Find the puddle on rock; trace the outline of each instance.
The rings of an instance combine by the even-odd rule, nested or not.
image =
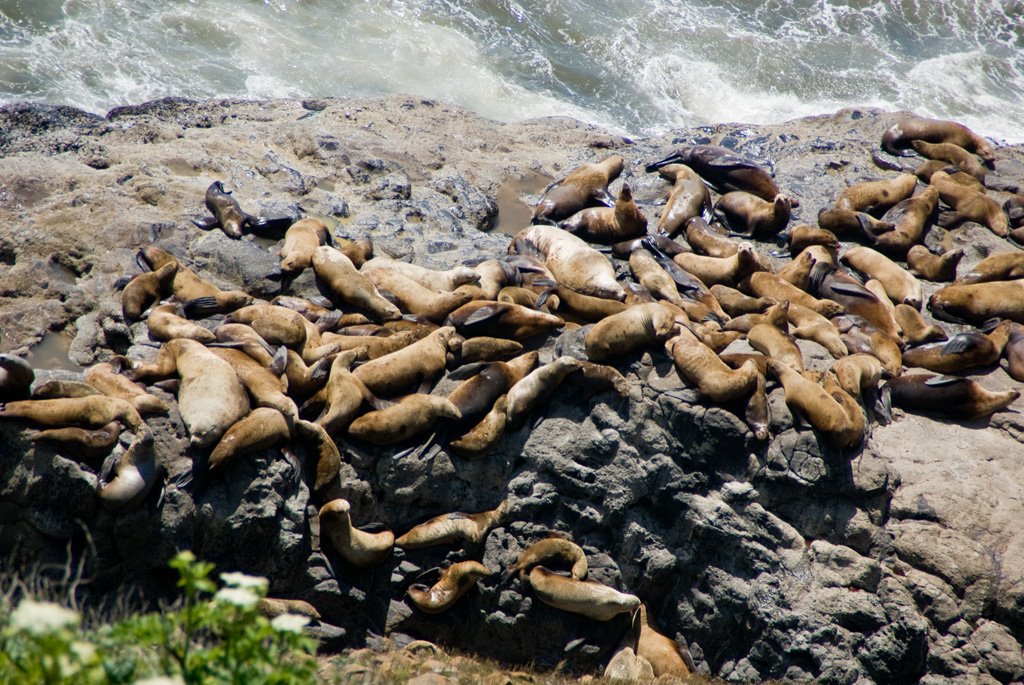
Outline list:
[[[30,347],[26,358],[33,368],[42,369],[58,369],[80,372],[85,368],[69,359],[69,351],[73,338],[67,331],[52,331],[45,334],[40,342]]]
[[[523,194],[538,194],[553,181],[554,177],[539,172],[532,172],[518,179],[507,181],[500,186],[497,193],[498,212],[489,231],[497,231],[510,235],[514,235],[531,223],[533,208],[525,203],[522,199]]]
[[[202,172],[184,159],[179,157],[177,157],[166,160],[165,164],[169,171],[176,175],[194,177],[199,176]]]

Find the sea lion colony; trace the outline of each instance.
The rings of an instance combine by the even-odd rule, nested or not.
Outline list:
[[[382,563],[393,549],[478,542],[508,515],[506,501],[487,512],[446,514],[414,527],[401,536],[355,527],[337,474],[348,441],[430,450],[446,448],[466,458],[483,458],[504,432],[520,426],[565,382],[626,396],[628,382],[616,368],[643,352],[668,355],[682,380],[708,400],[742,415],[758,440],[769,438],[767,392],[778,382],[792,411],[815,431],[823,445],[848,456],[866,438],[872,417],[887,421],[888,404],[956,419],[980,419],[1011,404],[1019,391],[991,392],[962,374],[1007,360],[1010,376],[1023,382],[1024,253],[1009,244],[956,280],[957,251],[935,256],[920,244],[930,224],[971,220],[1019,243],[1024,238],[1020,202],[991,200],[970,158],[976,151],[991,166],[991,151],[950,124],[923,126],[913,118],[886,132],[882,148],[897,153],[906,148],[937,157],[913,170],[848,188],[811,224],[788,225],[797,200],[781,192],[768,172],[726,149],[705,145],[685,147],[648,166],[674,185],[653,227],[624,183],[616,199],[607,190],[625,166],[618,155],[577,168],[543,191],[530,225],[512,239],[506,256],[438,272],[373,254],[372,243],[333,236],[323,220],[253,217],[216,181],[205,196],[212,218],[194,222],[238,239],[244,232],[269,231],[284,239],[280,251],[286,291],[269,303],[212,285],[173,255],[153,245],[138,253],[143,272],[124,285],[122,304],[126,322],[146,321],[150,340],[163,343],[151,361],[121,357],[88,369],[84,383],[33,384],[33,370],[15,356],[0,359],[4,415],[45,426],[32,437],[80,460],[108,456],[100,469],[98,495],[106,508],[123,512],[137,506],[161,479],[144,415],[171,411],[143,382],[172,389],[192,446],[193,480],[170,486],[200,488],[210,477],[230,476],[230,462],[252,451],[276,448],[302,472],[294,452],[306,455],[325,541],[341,563],[367,568]],[[543,602],[601,620],[642,610],[639,598],[586,580],[586,555],[572,543],[554,538],[529,546],[513,568]],[[443,570],[435,584],[408,587],[409,600],[426,613],[441,613],[492,571],[469,559]],[[564,356],[542,363],[536,350],[552,335],[583,326],[586,359]],[[797,339],[817,343],[836,359],[831,368],[807,371]],[[786,239],[792,259],[779,268],[756,248],[755,240]],[[289,294],[287,283],[312,268],[323,296]],[[924,303],[936,319],[981,326],[955,335],[922,316]],[[444,374],[461,383],[447,397],[429,393]],[[924,300],[918,278],[951,283]],[[693,670],[684,648],[666,673]],[[122,429],[135,434],[126,450],[116,446]],[[742,338],[756,353],[729,351]],[[840,253],[840,238],[865,243]],[[905,132],[927,129],[926,146]],[[554,558],[566,577],[540,565]],[[903,373],[905,365],[934,373]]]

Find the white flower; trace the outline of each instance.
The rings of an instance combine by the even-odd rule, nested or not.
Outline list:
[[[80,621],[80,615],[76,612],[51,602],[39,602],[29,599],[23,599],[15,610],[10,614],[10,625],[16,630],[20,630],[36,635],[41,635],[76,626]]]
[[[275,630],[280,632],[301,633],[303,628],[310,622],[310,618],[302,615],[288,613],[284,613],[272,619],[271,625]]]
[[[239,588],[225,587],[216,592],[213,598],[214,602],[231,604],[243,608],[249,608],[255,606],[259,600],[259,596],[249,589],[243,588]]]
[[[220,573],[220,578],[225,585],[236,588],[250,589],[262,594],[266,593],[268,586],[268,582],[266,578],[257,576],[253,576],[238,572]]]

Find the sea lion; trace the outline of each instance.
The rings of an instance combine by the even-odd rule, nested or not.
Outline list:
[[[87,383],[107,396],[114,397],[128,401],[143,415],[152,414],[168,414],[169,406],[161,399],[149,393],[140,385],[133,382],[119,373],[111,363],[104,362],[92,365],[84,371],[84,378]]]
[[[558,302],[557,297],[551,290],[539,295],[533,290],[522,286],[506,286],[500,290],[496,299],[499,302],[507,302],[549,313],[553,309],[557,309]]]
[[[1009,233],[1009,219],[999,203],[988,195],[965,187],[952,180],[947,172],[939,171],[932,175],[931,184],[937,189],[941,200],[951,207],[955,218],[962,221],[972,221],[986,226],[999,237],[1006,237]]]
[[[979,262],[965,274],[954,282],[958,284],[971,284],[998,281],[1006,281],[1020,279],[1024,279],[1024,251],[1016,250],[1017,251],[997,252],[989,255]]]
[[[646,288],[658,299],[669,301],[678,306],[682,306],[682,298],[677,288],[675,281],[670,274],[661,267],[657,259],[645,249],[641,248],[631,253],[629,257],[630,269],[641,285]]]
[[[881,142],[881,148],[890,154],[898,156],[908,156],[913,154],[901,152],[911,146],[913,140],[918,140],[933,143],[952,143],[979,155],[990,168],[994,167],[995,154],[993,146],[986,140],[962,124],[951,121],[912,116],[900,120],[884,132]]]
[[[818,262],[812,269],[809,289],[820,297],[839,302],[845,309],[847,313],[864,318],[879,330],[895,339],[899,337],[899,329],[892,316],[880,300],[853,277],[839,269],[827,264]]]
[[[715,205],[715,212],[732,231],[746,237],[764,239],[778,234],[788,224],[791,214],[792,203],[789,197],[780,193],[768,201],[750,193],[741,191],[734,191],[722,195]]]
[[[388,397],[397,395],[433,379],[445,369],[450,344],[456,336],[455,328],[449,326],[445,326],[403,348],[391,353],[366,362],[352,372],[375,395]]]
[[[290,422],[277,410],[269,407],[258,407],[249,414],[236,422],[225,432],[212,451],[208,460],[208,467],[211,472],[223,468],[225,464],[236,459],[242,455],[276,446],[290,440],[291,434]]]
[[[368,568],[379,565],[390,555],[395,542],[393,533],[387,530],[375,533],[359,530],[353,526],[350,513],[351,505],[346,499],[338,498],[323,505],[319,511],[321,536],[327,540],[335,551],[350,564],[359,568]]]
[[[613,155],[599,162],[580,165],[548,186],[543,192],[533,212],[532,223],[554,223],[567,218],[589,206],[598,205],[611,206],[615,203],[608,190],[608,185],[620,175],[624,166],[624,160],[621,156]]]
[[[699,175],[687,166],[682,164],[669,164],[658,169],[659,176],[674,184],[663,209],[656,228],[657,232],[672,237],[682,229],[689,219],[703,215],[706,219],[710,218],[712,210],[711,196],[704,182]]]
[[[297,311],[312,322],[317,323],[322,319],[337,316],[337,320],[331,321],[331,326],[335,327],[340,326],[370,323],[369,319],[362,314],[357,313],[343,314],[333,308],[333,303],[328,299],[321,296],[315,296],[311,299],[289,295],[277,295],[271,300],[270,304],[281,306]],[[327,329],[322,328],[321,332]]]
[[[190,318],[201,318],[215,314],[227,312],[252,303],[253,297],[244,292],[235,290],[224,291],[212,283],[201,278],[193,271],[182,264],[179,260],[166,250],[151,245],[140,250],[136,259],[141,263],[148,264],[151,269],[158,271],[169,264],[177,265],[171,284],[171,293],[183,306],[185,315]]]
[[[937,325],[927,323],[918,309],[902,303],[895,306],[894,317],[902,332],[902,338],[908,345],[915,346],[930,342],[947,340],[947,335],[944,329]]]
[[[740,243],[720,233],[711,227],[703,218],[698,216],[687,221],[685,227],[685,236],[687,241],[697,253],[711,257],[725,258],[733,256],[738,252]]]
[[[24,359],[12,354],[0,354],[0,401],[28,398],[30,394],[30,388],[35,379],[35,372],[31,365]]]
[[[566,565],[570,566],[570,577],[579,580],[585,580],[588,572],[588,564],[585,553],[581,547],[565,537],[551,536],[534,543],[521,552],[516,561],[502,574],[502,578],[506,579],[517,573],[523,578],[528,574],[530,567],[553,558],[561,559]]]
[[[431,546],[448,545],[462,541],[474,545],[480,544],[490,529],[500,524],[504,519],[508,511],[508,501],[504,500],[495,509],[472,514],[461,512],[453,512],[436,516],[423,523],[417,525],[395,540],[395,545],[403,549],[419,549]]]
[[[153,271],[144,272],[133,277],[123,289],[121,298],[122,308],[122,314],[126,322],[131,323],[142,319],[147,310],[171,293],[172,286],[178,267],[177,262],[170,262]]]
[[[745,289],[755,297],[770,298],[778,302],[785,300],[804,306],[828,318],[838,315],[844,311],[843,305],[833,300],[827,299],[819,299],[775,275],[767,272],[755,272],[746,281]]]
[[[892,178],[858,183],[841,192],[835,203],[836,209],[860,212],[882,212],[908,198],[912,195],[917,183],[917,179],[914,174],[904,173]]]
[[[895,303],[904,303],[920,310],[923,300],[923,290],[920,282],[902,267],[885,256],[869,247],[855,245],[847,250],[839,260],[870,278],[878,280],[882,285],[887,296]]]
[[[691,251],[689,246],[683,245],[664,235],[653,233],[649,233],[641,237],[616,243],[611,246],[611,254],[620,259],[627,259],[634,250],[653,243],[656,249],[670,257],[683,252]]]
[[[550,606],[601,621],[608,621],[621,613],[633,612],[640,606],[640,600],[636,596],[618,591],[611,587],[591,580],[580,580],[553,572],[537,564],[530,572],[526,579],[539,599]]]
[[[1010,327],[1010,333],[1007,343],[1004,348],[1004,355],[1007,361],[1006,372],[1014,379],[1024,383],[1024,325],[1017,323],[1012,323]]]
[[[975,156],[960,146],[949,143],[938,143],[934,144],[919,140],[915,140],[910,143],[914,150],[928,159],[952,164],[958,169],[983,183],[988,170]]]
[[[103,394],[98,390],[84,381],[58,380],[51,379],[39,384],[32,388],[31,399],[50,399],[66,397],[84,397]]]
[[[1010,222],[1011,227],[1018,228],[1024,226],[1024,196],[1017,191],[1003,203],[1003,209],[1006,213]]]
[[[873,244],[876,249],[895,258],[904,259],[911,248],[920,242],[927,226],[932,219],[939,199],[939,193],[936,187],[930,185],[919,194],[902,201],[887,211],[883,218],[893,224],[893,229],[877,237]]]
[[[605,362],[620,359],[638,350],[659,345],[671,336],[677,317],[672,311],[660,303],[652,303],[633,306],[620,313],[605,318],[594,325],[584,338],[585,347],[588,359],[595,362]]]
[[[1020,280],[987,282],[967,284],[952,284],[939,289],[929,298],[928,307],[937,318],[948,321],[978,324],[994,318],[1007,319],[1024,324],[1024,279]]]
[[[198,220],[193,218],[192,222],[199,228],[207,231],[219,227],[228,237],[236,239],[241,238],[245,229],[255,225],[258,221],[257,217],[244,212],[236,199],[232,197],[231,192],[225,190],[222,181],[214,181],[206,190],[204,199],[206,207],[213,216]]]
[[[812,249],[805,249],[793,258],[776,272],[777,276],[801,290],[807,290],[809,286],[811,270],[818,260],[816,258]]]
[[[92,459],[109,454],[118,441],[121,431],[121,426],[116,420],[104,426],[93,430],[77,427],[70,427],[56,428],[38,431],[32,435],[32,441],[56,446],[58,449],[67,450],[77,457]]]
[[[671,164],[686,164],[719,192],[723,194],[732,191],[745,191],[771,202],[780,192],[770,173],[749,160],[740,157],[733,151],[723,147],[712,145],[695,145],[678,149],[663,159],[646,166],[644,170],[649,173]],[[792,207],[798,207],[799,203],[793,198]]]
[[[834,363],[830,370],[835,376],[837,383],[852,397],[856,398],[867,392],[877,395],[878,385],[882,378],[887,375],[880,361],[872,355],[858,353],[841,358]]]
[[[790,303],[787,309],[787,316],[790,327],[788,332],[794,337],[814,342],[824,347],[831,356],[838,359],[847,355],[848,351],[838,331],[830,320],[810,309],[794,303]]]
[[[678,374],[684,380],[697,388],[701,394],[716,403],[724,403],[750,395],[755,390],[758,372],[753,364],[745,364],[738,370],[732,370],[709,348],[701,342],[686,327],[680,327],[676,335],[665,342],[664,347],[673,361]]]
[[[355,417],[364,403],[376,403],[376,399],[363,382],[351,372],[352,365],[361,355],[358,350],[351,350],[337,354],[331,363],[329,379],[323,389],[326,405],[315,422],[325,428],[329,434],[336,435],[344,431]]]
[[[654,677],[659,678],[663,676],[676,676],[685,677],[696,672],[696,666],[686,646],[658,632],[649,624],[646,605],[641,604],[638,613],[640,628],[636,651],[638,656],[647,660],[651,665]]]
[[[888,373],[894,377],[899,375],[902,371],[902,353],[898,339],[893,337],[873,326],[866,320],[858,316],[846,315],[832,319],[833,323],[840,332],[842,341],[850,354],[861,353],[869,354],[879,359]]]
[[[865,240],[872,245],[876,242],[877,235],[893,230],[894,224],[890,221],[879,220],[867,213],[833,207],[820,209],[817,216],[817,222],[820,228],[830,231],[838,237],[850,240]]]
[[[382,267],[367,269],[365,264],[361,270],[374,284],[380,292],[388,294],[390,298],[403,312],[424,317],[433,323],[441,323],[454,310],[471,301],[473,296],[464,292],[443,291],[425,287],[401,274]]]
[[[243,352],[268,369],[274,362],[274,348],[247,324],[235,323],[223,323],[216,327],[213,332],[219,343]]]
[[[511,242],[509,249],[510,254],[523,254],[525,250],[543,258],[545,264],[560,285],[586,295],[623,301],[625,293],[616,279],[615,271],[608,259],[581,239],[557,227],[535,225],[520,231]]]
[[[904,366],[921,368],[944,374],[957,373],[977,368],[989,367],[995,364],[1001,356],[1010,336],[1011,321],[1003,321],[987,334],[976,332],[959,333],[946,341],[925,344],[902,351],[902,357]]]
[[[314,251],[312,265],[317,277],[325,284],[330,297],[361,308],[381,320],[390,320],[399,318],[403,315],[399,308],[383,297],[370,279],[358,271],[350,259],[333,247],[322,245]]]
[[[261,597],[256,607],[258,613],[268,619],[273,619],[280,615],[289,614],[306,617],[317,622],[321,617],[318,611],[309,603],[303,600],[265,597]]]
[[[286,231],[283,244],[279,251],[281,259],[280,268],[286,274],[300,272],[311,266],[313,254],[318,247],[329,243],[331,239],[329,228],[321,219],[306,217],[292,224]]]
[[[478,336],[504,338],[523,341],[535,336],[553,331],[564,326],[564,321],[558,316],[512,303],[482,300],[474,300],[463,305],[451,312],[445,320],[445,325],[453,327],[461,335],[466,338]]]
[[[734,317],[752,313],[761,313],[778,302],[774,298],[764,297],[751,297],[733,288],[722,285],[715,285],[710,288],[711,293],[730,317]]]
[[[131,429],[136,429],[144,423],[136,408],[128,401],[101,394],[82,397],[17,400],[0,404],[0,418],[22,418],[46,426],[81,426],[93,428],[101,428],[116,420],[122,425]]]
[[[957,267],[964,254],[963,248],[958,248],[946,251],[940,255],[936,255],[923,245],[914,245],[906,252],[906,260],[911,272],[920,277],[933,282],[948,282],[956,279]]]
[[[411,585],[407,591],[407,595],[420,610],[428,614],[437,614],[446,611],[462,596],[475,585],[480,578],[492,576],[493,572],[479,562],[470,560],[455,563],[441,571],[440,579],[431,587],[419,583]]]
[[[367,237],[360,238],[354,240],[343,237],[332,237],[333,244],[339,251],[351,260],[354,266],[358,269],[362,267],[365,263],[373,258],[373,245],[371,239]]]
[[[833,258],[837,257],[840,247],[840,243],[836,235],[831,231],[808,224],[799,224],[788,229],[785,233],[790,254],[794,257],[800,254],[808,247],[815,245],[820,245],[828,249]]]
[[[129,448],[122,453],[112,453],[105,461],[98,476],[96,490],[102,506],[106,509],[115,513],[123,513],[135,508],[143,501],[156,482],[159,472],[153,447],[153,433],[146,428],[137,433]]]
[[[384,270],[401,275],[425,288],[443,291],[455,291],[458,287],[469,284],[476,284],[481,282],[482,276],[477,269],[459,265],[446,270],[436,270],[400,260],[384,257],[376,257],[363,264],[360,268],[360,273],[367,273],[373,270]]]
[[[550,363],[543,365],[532,371],[511,387],[507,394],[507,425],[517,429],[526,415],[549,397],[566,376],[581,369],[580,360],[566,356],[560,356]]]
[[[580,294],[568,288],[558,287],[555,290],[558,300],[557,315],[564,317],[575,317],[584,321],[596,322],[614,314],[618,314],[626,310],[628,306],[620,301]]]
[[[401,350],[422,339],[427,336],[422,336],[412,331],[405,331],[388,336],[362,336],[325,333],[322,339],[325,344],[333,345],[340,352],[365,347],[367,360],[375,360]]]
[[[792,335],[771,324],[763,323],[753,326],[747,334],[748,342],[754,349],[771,358],[786,364],[800,372],[804,371],[804,364],[802,355]]]
[[[465,457],[475,457],[484,453],[501,437],[507,424],[507,418],[508,402],[507,395],[502,395],[495,402],[491,409],[474,427],[457,439],[450,441],[449,446],[457,453]]]
[[[384,446],[398,444],[430,430],[439,419],[461,419],[461,414],[456,406],[445,397],[416,393],[402,398],[392,405],[365,413],[351,422],[348,427],[348,435],[355,437],[375,445]]]
[[[735,255],[725,258],[718,258],[688,253],[676,255],[673,260],[677,265],[700,280],[704,285],[709,287],[717,284],[733,286],[752,273],[763,269],[757,257],[752,243],[744,242],[739,245]]]
[[[312,486],[313,493],[318,501],[329,500],[336,497],[343,490],[340,475],[342,465],[341,456],[336,444],[323,427],[308,421],[300,420],[295,422],[294,435],[306,448],[314,463],[314,482]]]
[[[292,398],[300,402],[318,392],[325,385],[329,375],[330,366],[333,360],[329,357],[319,360],[316,364],[307,365],[296,351],[286,349],[287,358],[284,372],[287,379],[287,391]]]
[[[276,410],[284,416],[290,425],[298,419],[298,409],[294,399],[285,393],[290,389],[286,380],[287,376],[283,379],[280,374],[268,368],[241,350],[229,348],[209,348],[212,352],[232,366],[239,380],[248,393],[253,404],[258,407],[268,407]]]
[[[469,293],[474,299],[484,299],[495,300],[501,288],[512,285],[522,285],[522,273],[508,261],[492,259],[481,262],[471,269],[476,276],[477,282],[457,286],[453,291]]]
[[[863,414],[855,402],[852,408],[841,403],[820,384],[810,380],[788,365],[773,359],[768,359],[767,364],[768,373],[782,384],[785,392],[785,402],[792,410],[800,412],[814,428],[818,430],[832,447],[841,450],[854,447],[863,438],[865,426]],[[846,393],[839,387],[839,392]]]
[[[482,336],[465,339],[462,343],[459,358],[459,364],[468,364],[483,361],[495,361],[510,358],[522,352],[523,346],[521,342],[505,339]]]
[[[471,367],[461,367],[454,375],[458,374],[458,378],[465,378],[468,372],[474,373],[447,396],[459,410],[464,425],[471,426],[480,421],[491,409],[498,398],[504,394],[536,366],[539,356],[538,352],[531,351],[508,362],[491,362]]]
[[[146,319],[147,328],[151,339],[164,342],[177,338],[188,338],[204,344],[208,344],[216,341],[216,337],[213,332],[183,317],[180,303],[175,302],[160,305],[152,308]]]
[[[584,209],[557,223],[559,227],[588,242],[609,245],[645,235],[647,230],[647,219],[636,205],[629,184],[623,183],[613,208],[597,207]]]
[[[784,331],[788,331],[788,309],[790,305],[788,300],[771,306],[762,313],[756,313],[746,314],[734,317],[723,326],[723,331],[737,331],[745,334],[755,326],[761,324],[769,324],[777,327]]]
[[[567,380],[574,385],[582,386],[585,390],[593,390],[597,392],[612,391],[623,397],[627,397],[629,393],[629,386],[627,380],[618,370],[611,366],[593,363],[585,360],[577,360],[579,367],[580,373],[570,375]]]
[[[931,374],[906,374],[885,382],[889,390],[892,404],[907,410],[958,419],[974,420],[984,418],[1004,409],[1021,395],[1018,390],[990,391],[971,379]]]
[[[894,313],[895,306],[889,295],[886,291],[884,286],[878,279],[870,278],[863,282],[865,288],[875,295],[892,316]]]

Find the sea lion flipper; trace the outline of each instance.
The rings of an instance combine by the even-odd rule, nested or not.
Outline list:
[[[891,409],[892,405],[891,400],[891,389],[887,383],[881,389],[874,404],[874,410],[877,417],[883,425],[888,425],[892,420]]]
[[[215,217],[206,217],[201,219],[191,219],[191,221],[194,225],[202,230],[212,230],[220,226],[219,220]]]
[[[615,207],[615,198],[612,197],[607,188],[602,188],[594,191],[593,198],[597,201],[608,207]]]
[[[384,523],[379,521],[373,521],[360,526],[359,529],[365,532],[374,533],[380,533],[389,530],[388,526]]]
[[[287,366],[288,358],[287,352],[288,348],[282,344],[273,355],[268,371],[274,375],[280,377],[285,371]]]
[[[188,302],[183,305],[183,310],[186,317],[190,319],[200,319],[205,318],[213,314],[219,313],[220,307],[217,301],[214,297],[199,297]]]
[[[948,375],[940,375],[926,380],[923,384],[933,387],[943,387],[957,384],[966,380],[962,378]]]
[[[873,293],[862,286],[851,283],[838,282],[831,285],[832,290],[842,295],[867,299],[877,299]]]
[[[106,484],[110,482],[116,470],[121,458],[124,453],[116,450],[110,453],[104,460],[102,464],[98,475],[98,479],[101,484]]]
[[[497,316],[501,315],[505,312],[504,308],[496,306],[485,306],[479,308],[467,317],[463,322],[463,326],[466,327],[476,324],[485,322]]]
[[[973,347],[974,340],[968,335],[960,335],[955,336],[945,343],[941,349],[942,354],[946,355],[959,354],[964,352]]]
[[[448,377],[453,380],[466,380],[479,374],[484,368],[493,363],[488,361],[480,361],[465,364],[450,372]]]
[[[251,217],[249,222],[252,228],[263,233],[277,234],[285,231],[296,221],[293,217],[285,215],[286,216],[259,216]]]
[[[644,169],[646,173],[652,173],[665,166],[682,161],[681,155],[677,152],[674,152],[662,159],[646,165]]]

